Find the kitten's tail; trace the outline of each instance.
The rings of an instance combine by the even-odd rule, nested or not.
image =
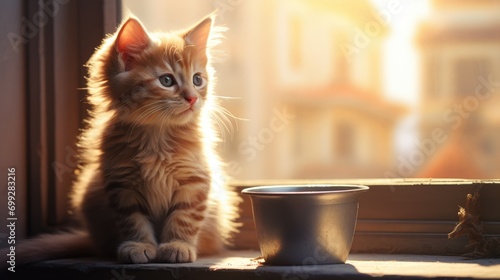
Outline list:
[[[93,245],[90,237],[88,233],[84,231],[75,231],[64,232],[53,234],[45,234],[20,242],[19,245],[10,245],[6,248],[0,250],[0,267],[2,271],[8,267],[14,265],[16,266],[34,262],[52,259],[89,256],[94,255]]]

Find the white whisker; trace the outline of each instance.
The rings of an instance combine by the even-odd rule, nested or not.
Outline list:
[[[143,125],[147,118],[148,118],[152,115],[165,109],[163,102],[156,102],[154,103],[145,105],[145,106],[138,109],[139,116],[136,117],[133,122],[131,127],[128,132],[128,140],[130,140],[131,135],[132,137],[133,132],[137,126],[139,126]],[[140,112],[141,110],[145,112]]]
[[[225,96],[211,95],[214,97],[218,99],[234,100],[242,100],[242,97],[233,97]]]

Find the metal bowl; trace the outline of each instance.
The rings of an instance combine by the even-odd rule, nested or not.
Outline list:
[[[345,185],[287,185],[285,186],[264,186],[247,188],[242,190],[242,194],[249,195],[251,199],[254,219],[261,252],[266,264],[281,265],[305,265],[345,263],[351,247],[358,213],[358,195],[370,188],[365,186]]]

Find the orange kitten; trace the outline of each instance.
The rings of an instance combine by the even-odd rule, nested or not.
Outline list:
[[[88,99],[92,106],[87,130],[83,132],[79,143],[82,163],[81,172],[74,187],[72,202],[87,230],[43,236],[26,242],[17,248],[17,257],[20,262],[29,262],[43,259],[76,255],[90,251],[99,255],[116,257],[120,262],[131,263],[166,262],[172,263],[189,262],[196,260],[198,254],[216,254],[223,246],[223,241],[234,228],[230,221],[235,217],[234,194],[228,193],[216,179],[220,179],[218,161],[212,149],[214,136],[210,126],[210,117],[214,107],[211,92],[212,70],[209,66],[208,46],[217,36],[212,27],[212,18],[208,17],[188,30],[172,33],[148,33],[136,18],[131,17],[124,21],[115,34],[105,40],[89,60]]]

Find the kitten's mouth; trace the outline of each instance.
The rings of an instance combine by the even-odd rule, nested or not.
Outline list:
[[[200,109],[200,108],[201,107],[196,104],[192,104],[184,111],[189,111],[196,112]]]
[[[196,117],[196,113],[197,109],[192,107],[190,107],[181,111],[177,114],[177,121],[181,124],[186,124],[192,122]]]
[[[186,109],[182,111],[181,111],[179,115],[184,116],[188,115],[189,114],[194,114],[196,111],[196,109],[192,107],[190,107]]]
[[[194,109],[191,107],[187,108],[189,109],[183,110],[181,113],[183,114],[191,112],[190,111],[194,113]]]

